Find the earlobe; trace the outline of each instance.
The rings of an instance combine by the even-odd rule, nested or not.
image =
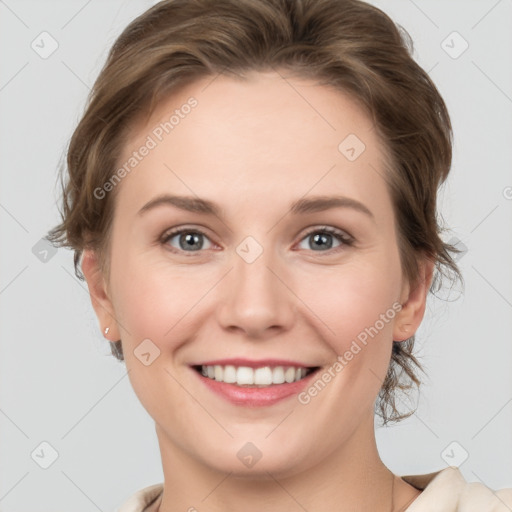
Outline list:
[[[402,302],[402,308],[396,318],[393,335],[393,341],[404,341],[410,338],[416,332],[420,325],[424,315],[428,293],[431,285],[435,263],[428,259],[424,259],[419,267],[419,275],[414,287],[407,285],[406,297]]]
[[[107,287],[97,254],[93,249],[87,249],[83,251],[81,267],[88,286],[92,305],[94,309],[100,325],[100,328],[104,337],[111,341],[118,341],[120,337],[119,331],[115,317],[112,303],[107,291]]]

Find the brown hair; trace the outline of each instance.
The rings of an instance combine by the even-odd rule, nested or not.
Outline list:
[[[398,243],[404,275],[414,283],[418,278],[418,260],[426,257],[435,262],[436,272],[430,291],[439,288],[441,274],[463,279],[450,253],[458,250],[441,239],[442,228],[436,216],[437,189],[447,178],[451,165],[452,136],[450,119],[444,102],[429,76],[412,58],[412,44],[409,35],[379,9],[359,0],[165,0],[158,3],[129,24],[115,42],[90,94],[85,112],[72,136],[67,153],[68,180],[61,179],[63,194],[62,222],[50,231],[47,238],[54,244],[74,249],[75,274],[81,279],[80,258],[84,247],[97,250],[104,270],[108,276],[108,245],[117,189],[100,200],[94,192],[112,177],[129,130],[140,116],[149,117],[161,100],[180,87],[201,78],[221,73],[239,77],[250,71],[288,70],[300,77],[314,79],[317,83],[333,86],[346,93],[365,108],[389,153],[389,167],[386,174],[398,227]],[[390,366],[376,402],[376,411],[386,423],[407,417],[414,412],[398,413],[396,391],[407,391],[420,382],[414,371],[422,368],[412,353],[414,340],[414,336],[403,342],[394,342]],[[112,353],[123,361],[121,341],[111,343]]]

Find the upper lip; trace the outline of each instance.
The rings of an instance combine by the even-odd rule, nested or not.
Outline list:
[[[193,366],[212,366],[219,365],[223,366],[228,365],[256,368],[267,366],[276,367],[274,366],[314,368],[316,366],[290,360],[278,359],[268,359],[252,360],[241,358],[232,358],[228,359],[221,359],[202,362],[190,365]]]

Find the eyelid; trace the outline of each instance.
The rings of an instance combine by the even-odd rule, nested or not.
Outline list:
[[[197,233],[202,235],[210,240],[212,244],[217,245],[211,239],[211,237],[207,234],[205,230],[195,227],[183,226],[179,226],[179,227],[167,229],[163,233],[159,238],[160,243],[165,244],[172,238],[185,232],[190,232]],[[188,252],[186,251],[179,251],[182,252]],[[196,251],[199,252],[204,252],[202,251]],[[175,248],[172,249],[176,250]]]
[[[321,226],[317,225],[310,228],[306,232],[295,245],[299,245],[304,240],[314,233],[326,233],[337,239],[340,243],[340,245],[336,247],[330,248],[324,251],[318,251],[308,250],[308,255],[312,255],[314,257],[324,257],[335,256],[353,246],[356,241],[354,237],[344,230],[330,226]]]
[[[307,229],[307,230],[298,241],[296,245],[301,242],[310,235],[314,233],[327,233],[335,237],[341,242],[341,246],[324,251],[310,251],[319,253],[332,254],[342,250],[344,246],[351,246],[355,241],[354,237],[344,230],[326,225],[315,225]],[[207,238],[213,245],[217,245],[203,229],[197,227],[183,226],[167,229],[159,238],[159,240],[162,245],[166,245],[169,240],[185,232],[191,232],[200,234]],[[205,251],[204,250],[194,251],[185,251],[174,248],[170,248],[171,252],[182,254],[184,253],[191,256]]]
[[[313,233],[320,232],[326,232],[330,234],[336,235],[348,242],[354,242],[355,238],[346,231],[332,226],[326,225],[316,225],[307,230],[301,239],[302,240],[307,236]]]

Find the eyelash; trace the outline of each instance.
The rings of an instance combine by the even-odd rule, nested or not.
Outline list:
[[[311,251],[320,253],[324,252],[330,254],[336,253],[344,249],[344,246],[352,246],[355,242],[354,238],[337,229],[326,226],[312,228],[301,238],[301,242],[312,234],[319,233],[326,233],[334,236],[338,241],[343,244],[338,247],[322,251]],[[185,251],[166,245],[174,237],[183,233],[189,233],[200,234],[209,239],[208,235],[200,229],[184,227],[165,232],[160,239],[160,243],[167,246],[171,252],[183,254],[184,252],[188,257],[203,252],[202,250],[196,251]]]

